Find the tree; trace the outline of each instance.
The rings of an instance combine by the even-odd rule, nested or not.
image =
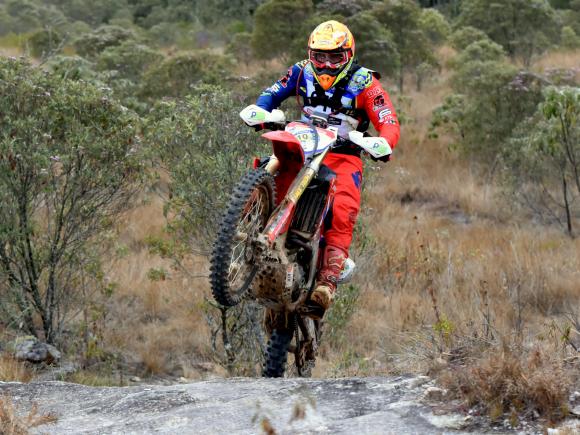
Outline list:
[[[580,47],[580,37],[576,33],[572,27],[568,26],[563,26],[561,33],[561,45],[566,48],[571,49],[575,49]]]
[[[445,124],[452,126],[454,131],[460,133],[459,142],[461,149],[493,168],[497,163],[502,148],[520,123],[534,112],[541,98],[543,82],[541,78],[526,72],[521,72],[505,60],[504,52],[501,46],[489,40],[482,40],[471,44],[457,56],[453,63],[455,71],[452,81],[455,94],[447,99],[444,105],[434,113],[434,126]]]
[[[252,37],[251,33],[245,32],[241,32],[239,33],[235,33],[226,48],[226,52],[232,55],[239,62],[243,62],[247,67],[252,57],[252,50],[251,45]]]
[[[305,47],[310,29],[303,33],[303,22],[310,18],[314,9],[311,0],[270,0],[256,9],[254,20],[254,29],[252,37],[252,46],[255,56],[260,59],[272,59],[278,57],[288,61],[296,40],[303,41],[302,45]]]
[[[357,57],[362,65],[375,70],[382,74],[392,76],[396,76],[400,69],[400,57],[396,45],[390,32],[386,30],[370,12],[363,12],[346,19],[345,23],[354,35],[356,42],[356,49]]]
[[[453,48],[457,50],[463,50],[471,44],[478,41],[489,40],[489,37],[481,30],[470,26],[460,27],[460,28],[451,34],[450,38],[450,42]]]
[[[95,59],[106,49],[110,47],[114,47],[122,44],[127,41],[136,39],[136,35],[132,30],[123,28],[118,26],[104,25],[96,29],[90,33],[81,36],[76,40],[74,44],[78,54],[89,59]]]
[[[169,58],[149,70],[144,74],[139,91],[139,96],[148,99],[155,99],[163,97],[179,97],[190,94],[192,86],[200,83],[215,84],[223,82],[228,77],[229,63],[227,57],[207,51],[196,51]]]
[[[570,236],[574,236],[574,223],[580,216],[580,124],[580,89],[569,87],[548,87],[544,93],[545,100],[539,105],[536,114],[517,131],[510,144],[505,150],[503,157],[509,184],[516,197],[534,212],[559,223],[564,227]]]
[[[368,0],[324,0],[316,4],[316,8],[320,13],[336,15],[346,17],[350,17],[354,15],[372,9],[372,2]]]
[[[426,9],[421,12],[421,15],[419,21],[420,26],[428,39],[435,45],[440,45],[446,41],[451,32],[451,28],[445,17],[441,13],[434,9]]]
[[[103,24],[107,24],[120,11],[127,10],[128,6],[127,0],[49,0],[49,2],[58,6],[60,10],[64,12],[72,21],[82,21],[90,24],[95,27]]]
[[[68,80],[32,67],[23,61],[4,59],[0,61],[0,151],[0,309],[2,322],[25,329],[30,333],[49,342],[55,341],[80,304],[85,302],[83,293],[89,281],[95,291],[105,289],[106,285],[102,280],[99,255],[106,245],[103,235],[111,226],[118,214],[126,208],[141,173],[136,134],[140,119],[112,100],[100,89],[86,82]]]
[[[433,53],[432,46],[420,25],[421,9],[414,0],[389,0],[379,4],[372,10],[372,13],[382,25],[391,32],[400,57],[399,80],[399,90],[403,93],[404,83],[404,75],[406,71],[413,70],[421,64],[424,63],[432,65],[436,65],[437,61]]]
[[[164,59],[162,54],[144,45],[131,40],[127,40],[119,45],[111,46],[107,48],[98,56],[97,63],[97,68],[102,71],[116,71],[117,78],[128,79],[136,84],[147,70],[152,66],[158,64]]]
[[[461,26],[471,26],[481,29],[494,41],[503,46],[509,56],[513,58],[520,58],[526,66],[530,64],[532,57],[548,48],[550,44],[558,40],[559,34],[555,11],[543,0],[464,0],[457,24]]]
[[[54,29],[49,27],[42,30],[38,31],[31,35],[27,42],[31,55],[40,58],[55,54],[62,46],[64,39],[62,35]]]
[[[3,10],[6,15],[3,19],[8,25],[6,28],[0,29],[0,33],[3,34],[10,32],[19,33],[23,33],[39,29],[44,26],[48,26],[57,28],[67,22],[66,19],[61,11],[50,5],[45,5],[40,2],[36,2],[31,0],[5,0],[0,5],[0,11]]]

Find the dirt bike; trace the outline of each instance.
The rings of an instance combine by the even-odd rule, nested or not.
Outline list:
[[[212,253],[210,280],[214,299],[224,306],[234,306],[247,297],[253,297],[266,308],[265,328],[270,337],[265,356],[263,375],[267,377],[280,377],[284,375],[288,353],[294,354],[294,368],[299,376],[310,376],[314,365],[321,333],[323,310],[309,300],[316,283],[316,277],[319,267],[324,220],[334,198],[336,174],[322,163],[324,158],[334,147],[346,143],[338,134],[337,128],[329,125],[329,115],[319,112],[311,114],[308,121],[286,122],[284,114],[280,109],[269,112],[253,104],[241,111],[240,116],[250,126],[260,125],[273,130],[261,135],[272,142],[273,155],[268,158],[254,160],[254,168],[244,176],[235,187],[219,229]],[[357,131],[350,131],[349,143],[359,146],[374,157],[382,157],[391,153],[388,143],[383,138],[370,138]],[[355,264],[348,258],[338,283],[348,281],[354,272]],[[279,191],[284,179],[286,185]],[[277,186],[280,197],[276,198]]]

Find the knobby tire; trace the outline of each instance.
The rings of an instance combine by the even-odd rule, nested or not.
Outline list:
[[[235,306],[245,297],[258,270],[258,265],[253,265],[243,283],[239,288],[233,288],[229,276],[233,252],[236,246],[235,236],[241,221],[244,217],[244,213],[254,194],[267,196],[266,201],[267,210],[266,215],[266,220],[273,210],[275,202],[275,185],[273,177],[263,169],[256,169],[245,174],[234,189],[227,209],[223,217],[213,249],[211,257],[210,280],[214,299],[220,304],[227,307]],[[263,226],[267,222],[261,222]]]

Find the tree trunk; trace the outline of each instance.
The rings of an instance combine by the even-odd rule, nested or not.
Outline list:
[[[401,67],[399,73],[399,85],[398,85],[400,93],[403,94],[404,84],[404,71],[403,67]]]
[[[572,223],[570,207],[568,196],[568,190],[566,178],[565,174],[566,173],[562,174],[562,184],[563,192],[565,207],[568,233],[570,237],[574,237],[573,234],[572,227]]]

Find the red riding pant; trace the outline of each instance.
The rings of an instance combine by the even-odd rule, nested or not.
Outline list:
[[[323,233],[327,246],[331,246],[342,251],[346,258],[348,254],[354,228],[360,208],[361,188],[363,168],[362,161],[359,157],[350,155],[342,154],[329,153],[323,162],[326,165],[337,174],[336,183],[336,192],[333,203],[331,213],[327,220],[328,224]]]

